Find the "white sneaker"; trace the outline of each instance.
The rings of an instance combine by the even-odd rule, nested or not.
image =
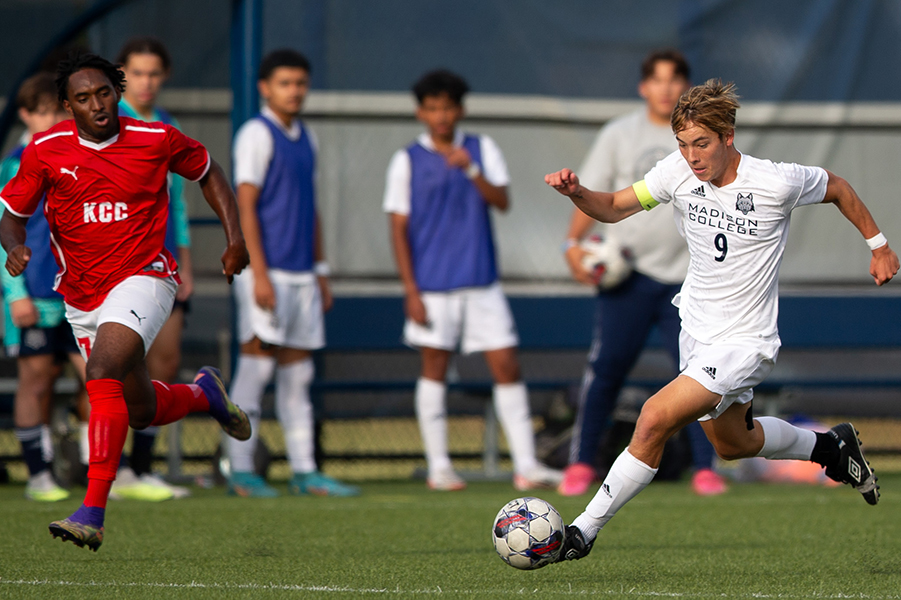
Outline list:
[[[160,477],[150,473],[146,473],[140,476],[140,481],[145,484],[171,491],[174,499],[180,499],[188,497],[191,495],[190,489],[186,487],[171,485]]]
[[[30,477],[25,489],[25,494],[26,498],[37,501],[48,502],[53,502],[63,500],[68,498],[70,494],[68,491],[60,487],[53,478],[49,469],[45,469],[36,475]]]
[[[113,500],[120,500],[125,499],[132,500],[158,502],[168,500],[175,497],[173,491],[169,489],[145,483],[134,472],[130,467],[122,467],[118,470],[116,478],[111,487],[109,498]]]
[[[430,489],[437,491],[458,491],[466,488],[466,482],[461,478],[451,469],[446,469],[430,475],[427,480],[427,484]]]
[[[523,474],[517,473],[514,475],[513,482],[515,489],[519,491],[526,491],[534,489],[539,489],[556,488],[563,481],[564,475],[563,471],[554,469],[540,463],[538,463],[533,467]]]

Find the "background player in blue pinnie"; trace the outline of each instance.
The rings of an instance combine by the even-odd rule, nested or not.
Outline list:
[[[315,205],[317,148],[312,132],[298,119],[309,85],[310,66],[307,58],[294,50],[284,49],[270,52],[260,63],[257,86],[265,102],[260,114],[242,125],[234,142],[234,170],[241,224],[251,259],[250,268],[235,280],[235,294],[238,310],[238,332],[241,348],[231,392],[241,397],[253,425],[253,435],[247,442],[229,442],[230,469],[229,492],[246,497],[272,497],[278,493],[253,471],[253,456],[259,435],[260,405],[265,388],[276,372],[275,406],[284,434],[292,475],[288,488],[290,493],[329,496],[357,496],[359,488],[344,484],[318,471],[314,455],[314,413],[308,389],[315,375],[311,352],[325,346],[323,314],[333,303],[328,282],[329,268],[324,259],[322,236]]]
[[[456,127],[463,114],[463,98],[469,87],[459,75],[440,69],[426,74],[412,87],[418,103],[416,117],[428,128],[414,143],[396,152],[389,166],[383,208],[389,214],[392,243],[405,297],[405,342],[420,349],[422,368],[415,392],[415,405],[428,465],[428,484],[433,490],[462,490],[466,484],[453,469],[448,450],[445,379],[451,354],[459,347],[463,353],[482,352],[494,378],[493,398],[514,462],[514,485],[521,490],[557,485],[563,474],[536,461],[527,389],[521,378],[517,352],[518,339],[510,309],[499,283],[489,208],[505,211],[509,207],[507,167],[500,149],[490,137],[465,134]]]
[[[51,249],[49,224],[44,216],[42,200],[33,218],[29,220],[26,229],[33,251],[30,268],[15,278],[4,269],[0,269],[5,317],[4,344],[8,356],[16,357],[18,380],[14,403],[15,434],[21,445],[23,457],[29,472],[29,479],[25,489],[26,498],[38,501],[57,501],[67,499],[70,493],[58,485],[52,475],[53,447],[49,423],[53,387],[62,370],[61,360],[70,360],[83,382],[85,377],[85,363],[79,352],[71,327],[65,319],[65,308],[62,295],[54,290],[57,268]],[[58,100],[54,75],[44,72],[32,76],[21,85],[16,99],[19,115],[27,130],[19,145],[10,152],[0,165],[0,186],[5,185],[18,171],[23,151],[32,137],[68,118]],[[7,255],[0,247],[0,264],[5,263]]]

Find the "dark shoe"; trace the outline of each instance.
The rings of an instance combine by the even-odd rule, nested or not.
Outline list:
[[[877,505],[879,498],[879,487],[876,483],[877,479],[873,471],[870,467],[863,454],[857,432],[851,423],[841,423],[831,429],[828,433],[837,443],[840,453],[840,457],[836,464],[827,467],[825,471],[826,475],[836,481],[849,484],[859,491],[870,505]]]
[[[71,541],[78,547],[87,547],[96,552],[102,543],[104,528],[74,521],[70,518],[72,517],[53,522],[49,525],[49,529],[54,538],[61,537],[63,541]]]
[[[560,556],[556,562],[561,562],[565,560],[578,560],[588,555],[593,546],[594,540],[591,542],[586,542],[581,530],[572,525],[566,525],[565,530],[564,544]]]

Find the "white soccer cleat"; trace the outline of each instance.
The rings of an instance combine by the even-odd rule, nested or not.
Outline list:
[[[536,489],[548,489],[555,488],[563,481],[564,475],[563,471],[551,468],[538,462],[534,467],[522,474],[518,473],[514,474],[513,483],[516,490],[521,491],[526,491]]]

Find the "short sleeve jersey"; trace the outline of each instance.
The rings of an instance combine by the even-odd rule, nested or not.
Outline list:
[[[736,337],[778,340],[778,273],[787,240],[791,212],[795,207],[822,202],[829,177],[824,169],[788,163],[775,163],[742,154],[734,182],[720,188],[696,178],[680,152],[676,151],[647,173],[644,182],[634,186],[646,209],[657,202],[674,204],[679,228],[689,247],[690,259],[688,274],[675,303],[679,306],[683,329],[698,341],[709,343]]]
[[[0,193],[0,200],[14,215],[31,217],[43,194],[48,195],[43,209],[50,225],[52,246],[60,269],[55,286],[70,306],[89,312],[99,307],[112,288],[128,277],[139,274],[161,277],[176,276],[176,261],[164,247],[169,203],[167,177],[170,171],[192,181],[200,180],[209,170],[210,158],[205,148],[173,127],[162,123],[148,123],[121,116],[119,134],[99,144],[80,139],[73,120],[65,121],[36,137],[24,151],[19,171]]]

